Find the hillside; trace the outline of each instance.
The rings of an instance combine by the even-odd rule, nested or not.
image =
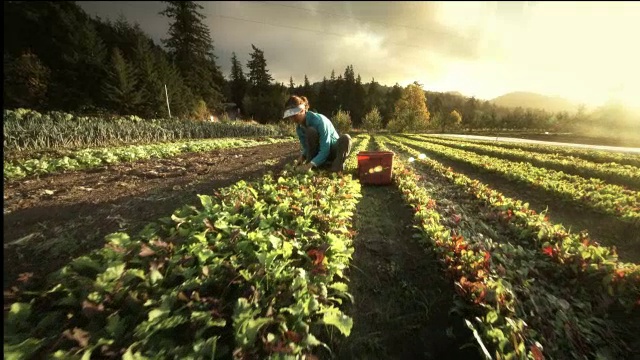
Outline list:
[[[557,97],[548,96],[540,94],[528,92],[511,92],[493,99],[489,101],[496,105],[506,107],[517,107],[541,109],[553,112],[565,111],[572,112],[576,111],[579,105],[565,99]]]

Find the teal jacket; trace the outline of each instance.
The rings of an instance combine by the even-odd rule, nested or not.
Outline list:
[[[325,116],[321,114],[309,111],[307,111],[305,122],[307,127],[312,127],[318,132],[319,138],[319,147],[318,154],[310,162],[316,167],[323,165],[326,161],[329,155],[331,146],[337,142],[339,136],[330,120]],[[305,127],[298,125],[296,127],[296,131],[302,147],[301,153],[305,158],[307,155],[307,148],[305,132]]]

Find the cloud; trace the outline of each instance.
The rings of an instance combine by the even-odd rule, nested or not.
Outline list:
[[[383,84],[391,85],[397,82],[403,85],[417,80],[428,89],[444,91],[459,91],[466,95],[489,99],[511,91],[534,91],[593,103],[613,94],[629,101],[640,97],[640,81],[636,66],[640,61],[640,53],[634,45],[634,34],[640,33],[640,3],[583,3],[523,2],[331,2],[287,2],[236,1],[232,2],[201,2],[221,68],[226,75],[230,73],[232,51],[236,53],[245,70],[252,44],[264,51],[268,68],[275,79],[286,83],[291,75],[297,84],[302,83],[305,73],[312,82],[329,76],[332,69],[339,75],[350,64],[366,83],[373,77]],[[136,21],[157,42],[166,36],[169,21],[157,13],[165,7],[161,2],[77,2],[91,14],[115,18],[121,11],[130,21]]]
[[[465,34],[438,22],[438,4],[422,2],[389,3],[379,2],[202,2],[207,24],[211,31],[220,65],[225,74],[229,72],[231,55],[234,50],[244,66],[248,62],[252,44],[263,50],[271,73],[279,81],[284,81],[293,75],[295,82],[301,82],[305,74],[313,81],[319,81],[334,69],[340,75],[349,64],[368,82],[372,77],[389,84],[424,73],[434,73],[441,69],[440,63],[453,59],[472,59],[478,56],[478,39],[472,34]],[[128,19],[139,22],[141,26],[156,41],[165,37],[168,26],[164,17],[156,14],[165,7],[160,2],[78,2],[90,13],[114,18],[118,12],[123,12]]]

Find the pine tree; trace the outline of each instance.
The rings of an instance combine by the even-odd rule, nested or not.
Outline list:
[[[380,108],[382,105],[382,100],[381,88],[380,86],[373,77],[371,81],[368,85],[365,104],[366,110],[371,111],[375,107]]]
[[[96,29],[95,23],[75,2],[16,2],[16,6],[23,7],[24,18],[20,21],[26,24],[25,35],[12,33],[14,35],[26,37],[25,45],[34,50],[41,60],[51,71],[51,85],[49,89],[49,104],[58,110],[77,111],[90,106],[103,105],[101,84],[105,81],[106,69],[109,65],[108,52]]]
[[[242,66],[235,53],[233,51],[231,60],[232,64],[230,82],[231,101],[235,103],[238,108],[244,113],[245,110],[243,104],[243,100],[245,96],[247,88],[247,80],[243,72]]]
[[[346,67],[342,81],[339,81],[340,85],[337,92],[340,98],[340,102],[342,109],[347,110],[350,114],[353,120],[355,120],[357,111],[355,108],[354,98],[355,82],[355,76],[352,65]],[[356,113],[353,113],[355,109]]]
[[[264,52],[252,44],[252,49],[251,58],[247,64],[249,71],[248,78],[250,86],[248,92],[243,101],[247,114],[253,117],[261,123],[274,122],[279,121],[282,115],[281,110],[286,100],[287,92],[287,87],[282,84],[272,84],[273,79],[268,70]]]
[[[306,96],[312,108],[317,110],[317,106],[316,101],[317,97],[313,88],[310,83],[306,74],[304,76],[304,83],[301,94],[302,93],[305,97]]]
[[[158,52],[155,57],[157,71],[159,77],[163,82],[163,87],[160,92],[164,102],[160,113],[161,117],[168,118],[169,114],[166,104],[164,89],[164,85],[166,84],[172,117],[187,117],[196,106],[197,100],[189,88],[185,83],[179,70],[175,64],[171,62],[163,52]]]
[[[403,93],[403,89],[399,85],[398,83],[395,83],[388,95],[386,96],[383,109],[381,109],[381,114],[383,118],[383,124],[385,128],[387,127],[391,119],[392,119],[395,105],[401,98]]]
[[[137,107],[141,101],[141,94],[138,88],[138,81],[135,69],[124,59],[121,52],[118,48],[114,48],[112,56],[112,67],[108,74],[107,80],[104,87],[104,94],[105,98],[119,114],[134,114]]]
[[[345,99],[343,95],[344,83],[342,75],[341,74],[337,76],[335,82],[334,80],[334,85],[332,90],[333,96],[333,101],[332,105],[335,112],[341,109],[344,110],[346,109],[345,104]]]
[[[139,111],[140,115],[146,118],[156,118],[164,114],[163,107],[166,107],[164,95],[164,85],[160,79],[157,66],[150,41],[146,36],[139,36],[136,41],[136,45],[133,51],[133,55],[132,62],[138,70],[139,78],[139,86],[141,98],[141,102],[139,106]]]
[[[288,91],[292,96],[295,92],[295,83],[293,81],[292,76],[290,76]]]
[[[370,133],[374,132],[380,129],[382,125],[382,119],[377,107],[373,107],[371,111],[367,113],[364,117],[362,126]]]
[[[366,109],[366,92],[359,73],[356,78],[355,83],[353,86],[352,101],[352,110],[351,112],[354,126],[358,127],[361,126]]]
[[[251,54],[251,59],[248,61],[247,66],[249,70],[248,78],[250,85],[250,93],[253,95],[265,94],[269,91],[269,86],[273,80],[272,76],[269,73],[263,51],[251,44],[253,51]]]
[[[50,71],[40,60],[35,54],[28,51],[16,59],[11,58],[5,54],[4,59],[4,87],[3,96],[5,108],[21,108],[41,109],[46,105],[47,99],[47,90],[49,85]]]
[[[176,65],[192,92],[205,101],[210,110],[220,110],[223,99],[222,91],[223,77],[216,62],[213,43],[208,28],[203,22],[205,16],[198,11],[204,8],[192,1],[165,1],[167,8],[159,13],[172,19],[169,30],[169,37],[163,41]]]
[[[329,91],[329,83],[326,77],[323,77],[318,94],[317,103],[317,107],[319,112],[325,114],[328,116],[332,114],[332,110],[330,106],[331,102],[331,95]]]
[[[303,91],[305,96],[309,96],[310,95],[311,87],[310,83],[306,74],[304,76],[304,80]]]

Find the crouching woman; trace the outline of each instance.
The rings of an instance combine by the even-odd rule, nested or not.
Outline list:
[[[335,172],[342,172],[344,169],[344,163],[350,152],[352,143],[351,138],[348,134],[339,135],[330,120],[325,116],[321,114],[309,111],[309,104],[306,97],[293,95],[289,98],[285,104],[285,110],[282,118],[296,123],[296,132],[301,145],[301,152],[298,159],[299,169],[303,171],[307,171],[313,168],[325,168]]]

